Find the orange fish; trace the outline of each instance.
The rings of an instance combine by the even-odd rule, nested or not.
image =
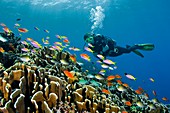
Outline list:
[[[120,113],[129,113],[127,111],[123,111]]]
[[[144,90],[144,89],[140,87],[138,87],[138,91],[139,89],[143,94]]]
[[[64,39],[63,42],[68,43],[70,43],[68,39]]]
[[[89,58],[91,57],[86,54],[82,53],[81,55],[80,53],[81,58],[86,59],[84,60],[90,61],[91,59]]]
[[[125,105],[130,106],[132,105],[130,101],[126,101],[125,104]]]
[[[108,82],[107,81],[107,86],[112,86],[113,84],[114,83]]]
[[[116,78],[114,77],[116,76],[111,75],[107,77],[107,80],[110,81]]]
[[[164,97],[161,99],[164,101],[168,101],[168,98]]]
[[[75,55],[70,55],[70,57],[71,61],[75,63],[76,62],[76,58]]]
[[[143,93],[138,89],[134,91],[137,93],[135,94],[139,94],[139,95]]]
[[[121,84],[126,87],[129,87],[129,85],[125,83]]]
[[[115,78],[119,79],[122,78],[121,76],[117,74],[116,76],[115,74]]]
[[[144,92],[143,88],[139,87],[138,88],[138,89],[134,91],[138,94],[142,94]]]
[[[28,29],[24,28],[18,28],[18,31],[24,33],[28,32]]]
[[[120,80],[116,80],[118,84],[120,84],[121,86],[122,82],[121,80]]]
[[[0,52],[3,53],[6,51],[1,47],[0,48]]]
[[[5,27],[3,29],[6,33],[10,33],[10,32],[9,28]]]
[[[74,78],[73,74],[68,71],[69,70],[65,70],[63,71],[64,73],[67,77],[72,79],[73,78]]]
[[[110,94],[110,91],[105,89],[102,89],[102,92],[106,94]]]

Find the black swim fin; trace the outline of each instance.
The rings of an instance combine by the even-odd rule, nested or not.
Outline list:
[[[154,49],[154,44],[151,44],[147,43],[145,44],[135,44],[140,48],[138,49],[143,50],[150,51]]]
[[[141,56],[143,59],[144,55],[137,50],[136,49],[131,52],[133,52],[139,56]],[[126,45],[126,48],[128,48],[132,46]],[[133,46],[134,47],[136,48],[137,47]]]
[[[139,56],[141,56],[143,59],[144,55],[137,50],[132,51]]]

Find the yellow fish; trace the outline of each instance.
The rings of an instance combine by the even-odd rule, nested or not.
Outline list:
[[[125,73],[124,73],[126,77],[130,79],[131,80],[136,80],[136,78],[132,75]]]
[[[103,62],[109,65],[113,64],[114,65],[117,63],[112,61],[113,60],[106,59],[104,60],[103,61]]]
[[[88,47],[85,47],[84,49],[89,52],[93,53],[93,50]]]

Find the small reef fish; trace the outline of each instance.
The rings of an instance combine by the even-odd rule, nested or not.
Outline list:
[[[93,53],[93,50],[88,47],[84,47],[85,50],[89,52]]]
[[[35,41],[31,38],[26,38],[26,40],[31,41]]]
[[[156,91],[154,89],[152,92],[154,96],[157,96]]]
[[[123,111],[120,113],[129,113],[127,111]]]
[[[161,99],[164,101],[168,101],[168,98],[164,97]]]
[[[96,56],[102,60],[104,60],[106,58],[102,55],[99,54]]]
[[[125,73],[124,73],[126,77],[130,79],[131,80],[136,80],[136,78],[132,75]]]
[[[21,57],[20,55],[20,60],[24,62],[26,62],[30,61],[30,57],[27,55],[22,55]]]
[[[120,80],[116,80],[117,83],[121,85],[122,83],[122,81]]]
[[[96,73],[95,78],[99,80],[104,80],[104,77],[102,75],[98,74],[97,75]]]
[[[20,24],[16,23],[13,25],[15,25],[14,28],[19,27],[20,27]]]
[[[42,48],[41,44],[40,44],[36,41],[31,41],[31,43],[34,47],[38,48]]]
[[[72,79],[73,78],[74,78],[73,74],[67,70],[62,71],[64,72],[64,73],[67,77]]]
[[[39,31],[40,29],[38,27],[34,27],[35,30]]]
[[[109,90],[105,89],[102,89],[102,92],[106,94],[111,94]]]
[[[59,46],[52,46],[52,48],[58,50],[59,51],[64,50]]]
[[[78,51],[80,51],[80,49],[75,47],[70,47],[69,50]]]
[[[64,39],[63,42],[66,43],[70,43],[68,39]]]
[[[31,51],[27,48],[22,48],[21,50],[25,52]]]
[[[105,75],[106,71],[107,70],[101,69],[99,73],[100,74]]]
[[[92,44],[88,43],[88,46],[93,48],[94,46]]]
[[[139,95],[143,93],[138,89],[134,91],[137,93],[135,94],[139,94]]]
[[[121,92],[126,91],[126,88],[124,86],[120,85],[117,87],[118,92],[119,91],[123,91]]]
[[[44,32],[49,33],[49,31],[45,29]]]
[[[132,105],[130,101],[126,101],[125,104],[127,106],[131,106]]]
[[[76,56],[74,55],[70,55],[70,58],[72,62],[76,63]]]
[[[156,81],[152,78],[150,78],[148,79],[152,82]]]
[[[5,28],[2,28],[5,32],[10,33],[11,32],[9,28],[7,27],[3,27]]]
[[[22,44],[27,45],[29,44],[25,41],[21,41]]]
[[[89,58],[91,57],[86,54],[82,53],[81,55],[80,53],[81,58],[86,59],[84,60],[90,61],[91,59]]]
[[[60,35],[55,35],[56,37],[57,38],[61,40],[61,39]]]
[[[106,64],[102,64],[101,67],[107,69],[105,68],[109,68],[110,67]]]
[[[141,94],[144,92],[143,88],[139,87],[137,88],[139,89],[135,90],[136,93],[140,95]]]
[[[112,86],[113,84],[113,83],[108,81],[107,84],[107,86]]]
[[[0,23],[0,24],[2,27],[6,27],[7,26],[3,23]]]
[[[113,65],[111,64],[115,65],[117,63],[112,61],[113,60],[106,59],[104,60],[103,61],[103,62],[109,65]]]
[[[22,19],[18,18],[17,17],[16,21],[20,21]]]
[[[111,75],[107,77],[107,80],[110,81],[115,79],[115,76],[113,75]]]
[[[28,29],[24,28],[18,28],[18,31],[24,33],[28,32]]]
[[[117,74],[116,73],[115,78],[119,79],[123,78],[119,75]]]
[[[125,87],[129,87],[129,85],[125,83],[121,84]]]
[[[60,36],[62,40],[63,39],[66,39],[68,37],[64,36]]]
[[[60,42],[54,42],[55,46],[56,45],[62,46],[62,43]]]
[[[0,48],[0,52],[3,53],[6,51],[1,47]]]

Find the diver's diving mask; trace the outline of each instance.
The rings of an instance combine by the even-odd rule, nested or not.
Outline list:
[[[94,39],[91,35],[90,37],[88,37],[85,41],[88,43],[94,43]]]

